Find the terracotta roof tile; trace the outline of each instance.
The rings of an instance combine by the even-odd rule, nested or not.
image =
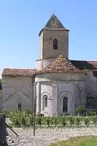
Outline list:
[[[47,66],[46,67],[39,71],[35,69],[15,69],[5,68],[3,71],[2,76],[33,76],[37,74],[46,73],[79,73],[84,71],[97,69],[97,61],[82,61],[68,60],[63,57],[65,56],[60,55],[58,58]]]
[[[15,69],[5,68],[3,71],[2,76],[31,76],[35,75],[36,71],[36,69]]]
[[[97,69],[97,61],[89,61],[87,62],[94,66],[95,69]]]
[[[57,59],[46,67],[44,68],[40,71],[37,73],[77,73],[82,71],[80,70],[73,65],[70,61],[64,58],[64,56],[60,55]]]

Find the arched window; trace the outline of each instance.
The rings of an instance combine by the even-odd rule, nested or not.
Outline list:
[[[55,39],[53,41],[53,49],[58,50],[58,41],[59,40]]]
[[[63,113],[67,112],[68,108],[68,98],[67,97],[63,97]]]
[[[47,107],[47,96],[46,94],[44,101],[44,106]]]
[[[42,98],[43,98],[43,105],[42,109],[44,110],[48,105],[48,97],[45,93]]]
[[[20,103],[18,103],[18,110],[21,111],[22,111],[22,104]]]

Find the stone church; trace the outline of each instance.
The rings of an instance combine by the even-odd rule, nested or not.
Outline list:
[[[69,30],[64,27],[57,17],[53,14],[43,29],[39,32],[40,42],[40,59],[36,61],[36,69],[16,69],[6,68],[3,70],[2,77],[3,81],[2,88],[2,110],[18,109],[22,111],[26,109],[29,109],[33,110],[34,100],[35,98],[36,108],[36,114],[44,114],[44,116],[55,116],[71,114],[72,115],[76,115],[76,108],[79,106],[83,106],[87,108],[87,110],[97,111],[97,61],[87,61],[71,60],[69,59],[68,48]]]

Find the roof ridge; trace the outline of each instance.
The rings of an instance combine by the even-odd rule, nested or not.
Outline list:
[[[81,71],[80,69],[79,69],[75,66],[67,59],[62,55],[60,55],[60,56],[56,58],[56,60],[52,62],[44,68],[38,72],[41,73],[50,73],[61,72],[65,73],[69,72],[72,73],[76,73],[77,71],[77,73]]]
[[[21,69],[33,69],[31,68],[3,68],[6,69],[18,69],[16,70]]]

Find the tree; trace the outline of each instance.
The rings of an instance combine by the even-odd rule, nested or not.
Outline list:
[[[0,79],[0,90],[2,90],[2,79]]]
[[[86,109],[84,108],[86,107],[81,106],[77,107],[77,111],[78,115],[85,113]]]

